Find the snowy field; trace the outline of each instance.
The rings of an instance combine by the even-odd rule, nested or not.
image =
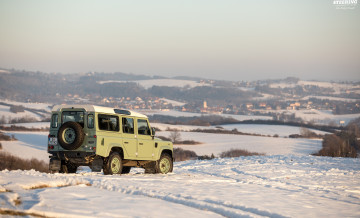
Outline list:
[[[290,114],[295,112],[295,116],[301,118],[306,121],[313,122],[316,124],[321,124],[326,125],[330,123],[331,122],[333,122],[338,125],[347,125],[350,121],[360,117],[360,114],[353,114],[335,115],[330,111],[321,110],[317,110],[311,109],[313,110],[306,110],[282,111]],[[281,113],[281,110],[276,112]],[[342,120],[344,123],[341,124]]]
[[[187,150],[191,150],[197,153],[197,155],[209,155],[213,154],[217,156],[222,152],[232,149],[244,149],[253,152],[264,153],[267,155],[274,155],[278,154],[283,155],[287,155],[291,154],[296,155],[308,155],[316,152],[320,150],[322,146],[322,141],[318,139],[303,139],[281,138],[265,137],[249,136],[239,135],[217,134],[187,132],[183,132],[181,135],[182,140],[193,140],[201,142],[203,144],[191,145],[176,145],[173,147],[180,147]],[[169,136],[170,133],[162,132],[157,135]]]
[[[222,116],[228,118],[233,118],[240,121],[247,120],[272,120],[272,117],[268,116],[247,115],[243,115],[223,114],[210,114],[200,113],[184,112],[172,110],[167,111],[155,110],[139,110],[139,112],[149,116],[154,115],[172,116],[177,117],[193,117],[208,116],[215,115]]]
[[[276,155],[260,157],[255,156],[230,159],[216,159],[208,161],[188,161],[175,163],[174,172],[166,175],[145,174],[140,170],[133,170],[127,175],[106,176],[101,173],[92,173],[85,170],[79,171],[75,174],[48,174],[31,171],[0,171],[0,211],[21,211],[29,214],[53,217],[211,217],[360,217],[360,159],[333,158],[304,156],[286,156]]]
[[[33,109],[44,110],[50,112],[51,110],[49,106],[51,105],[47,103],[29,103],[13,101],[5,99],[0,99],[0,101],[5,103],[13,105],[24,106],[24,107]]]
[[[271,135],[278,134],[281,138],[236,135],[189,132],[190,130],[199,128],[206,129],[215,129],[215,127],[208,127],[164,124],[158,123],[152,123],[152,126],[160,129],[161,131],[156,132],[156,136],[162,136],[169,137],[172,131],[166,131],[168,128],[180,130],[181,140],[194,140],[202,143],[198,145],[179,145],[181,148],[194,151],[199,155],[217,155],[222,152],[232,148],[245,149],[254,152],[264,153],[268,155],[284,155],[288,154],[301,155],[308,155],[316,152],[321,149],[321,140],[315,139],[298,139],[284,138],[291,134],[299,134],[301,128],[289,126],[263,125],[251,125],[245,124],[227,125],[223,125],[224,129],[231,130],[235,128],[244,133],[251,133],[265,135]],[[2,141],[3,150],[18,156],[29,159],[32,158],[37,158],[47,162],[49,158],[47,152],[47,140],[48,132],[32,132],[10,131],[3,131],[9,136],[14,135],[19,141]],[[44,128],[49,127],[49,122],[40,122],[38,123],[16,124],[14,125],[27,127]],[[321,134],[326,132],[314,131]]]
[[[122,81],[111,80],[107,81],[101,81],[97,82],[100,84],[113,83],[125,83],[132,82],[136,83],[140,85],[146,89],[148,89],[154,86],[158,86],[177,87],[183,87],[187,86],[193,88],[199,86],[209,86],[209,84],[197,82],[197,81],[186,80],[168,79],[151,79],[147,80],[142,80]]]
[[[16,126],[30,128],[37,128],[39,129],[44,128],[42,129],[49,128],[50,126],[50,122],[34,122],[32,123],[23,123],[7,124],[2,124],[2,126],[4,126],[9,127],[13,125]]]
[[[47,146],[48,132],[12,132],[2,131],[10,136],[13,134],[18,141],[1,141],[2,146],[2,150],[1,150],[20,157],[26,159],[36,158],[44,161],[47,163],[49,160],[49,155],[47,152]]]
[[[292,83],[274,83],[269,86],[272,88],[293,88],[297,86],[317,86],[323,88],[329,88],[334,90],[336,92],[333,94],[338,94],[348,91],[346,90],[359,89],[360,87],[359,85],[351,84],[345,84],[329,82],[311,81],[300,81],[296,84]],[[359,92],[354,91],[357,93]]]
[[[300,128],[288,126],[246,125],[224,125],[223,128],[228,129],[236,128],[240,131],[268,135],[278,134],[280,138],[188,132],[181,132],[182,140],[193,140],[203,142],[199,145],[178,145],[185,149],[194,150],[199,156],[213,153],[217,156],[220,152],[234,148],[246,149],[250,151],[266,153],[266,156],[258,156],[195,161],[174,162],[174,172],[166,175],[144,174],[144,169],[132,169],[130,174],[113,176],[90,172],[89,167],[80,167],[76,174],[49,174],[33,171],[0,171],[0,217],[13,212],[20,212],[29,216],[66,217],[230,217],[360,217],[360,159],[319,157],[309,156],[321,148],[321,140],[311,139],[293,139],[281,137],[300,132]],[[5,132],[9,135],[14,135],[19,141],[1,142],[4,150],[24,158],[37,158],[48,162],[47,145],[47,132]],[[165,131],[168,127],[188,131],[195,126],[176,126],[156,123],[152,125],[162,129],[155,134],[168,137],[171,132]],[[48,127],[50,123],[35,123],[26,125],[37,127]]]
[[[37,114],[30,112],[26,110],[24,112],[14,113],[10,112],[10,107],[8,106],[0,105],[0,118],[5,118],[7,122],[8,121],[11,119],[18,118],[28,117],[29,118],[34,118],[36,120],[41,120],[42,117]]]

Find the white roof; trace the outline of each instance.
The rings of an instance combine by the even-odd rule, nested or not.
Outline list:
[[[97,112],[111,114],[117,114],[114,110],[115,108],[106,107],[93,105],[55,105],[52,110],[52,112],[59,112],[60,110],[67,109],[84,109],[88,112]],[[143,114],[136,112],[124,109],[119,109],[121,110],[125,110],[130,112],[130,116],[138,117],[147,118],[147,116]],[[126,115],[125,113],[124,115]]]

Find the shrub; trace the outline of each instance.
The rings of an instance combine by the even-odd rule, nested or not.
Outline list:
[[[29,170],[33,169],[37,171],[44,172],[48,172],[48,164],[47,164],[43,161],[33,158],[29,160],[27,159],[23,159],[19,157],[17,157],[6,152],[0,152],[0,171],[5,169],[10,170]]]
[[[220,152],[220,156],[221,158],[232,157],[249,156],[261,156],[265,155],[264,153],[250,152],[246,150],[240,149],[230,149],[230,150],[222,152],[221,154]]]
[[[334,134],[330,134],[332,135],[326,135],[323,140],[322,147],[322,148],[319,152],[314,154],[314,155],[319,156],[342,157],[350,157],[355,158],[357,157],[357,153],[355,148],[349,145],[349,143],[344,140],[340,137]]]
[[[49,131],[49,127],[43,128],[32,128],[34,127],[30,128],[22,126],[12,125],[10,127],[6,126],[0,126],[0,130],[9,131],[26,131],[30,132],[37,131]]]
[[[161,139],[162,140],[167,141],[171,141],[171,139],[164,136],[156,136],[156,137]]]
[[[174,155],[175,161],[183,161],[197,159],[198,156],[197,155],[194,151],[186,150],[185,150],[181,148],[174,148]]]
[[[199,156],[198,159],[201,160],[210,160],[215,158],[214,153],[213,155],[213,152],[211,156],[207,155]]]
[[[8,123],[24,123],[37,122],[37,119],[33,117],[27,116],[23,116],[25,117],[15,118],[11,119],[11,118],[8,119]]]
[[[11,137],[1,132],[0,133],[0,141],[10,141],[13,139]]]
[[[14,113],[18,113],[26,111],[24,110],[25,108],[21,105],[11,105],[10,108],[10,112]]]
[[[197,141],[191,140],[185,140],[181,141],[177,140],[174,144],[178,144],[189,145],[195,145],[200,144],[202,143]],[[173,140],[169,138],[164,136],[156,136],[162,140],[168,141],[172,141]]]

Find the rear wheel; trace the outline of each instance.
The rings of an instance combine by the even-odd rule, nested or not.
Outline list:
[[[117,152],[113,152],[109,157],[105,165],[104,166],[104,173],[105,175],[110,174],[108,175],[117,174],[121,174],[123,169],[122,160],[121,156]]]
[[[156,173],[166,174],[173,171],[173,161],[169,154],[165,154],[167,153],[163,154],[162,154],[160,158],[157,162],[156,165]]]

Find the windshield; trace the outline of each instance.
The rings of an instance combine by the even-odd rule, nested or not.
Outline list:
[[[63,112],[62,113],[62,123],[65,123],[71,121],[77,122],[81,124],[82,126],[84,123],[84,112],[78,111],[65,111]]]

